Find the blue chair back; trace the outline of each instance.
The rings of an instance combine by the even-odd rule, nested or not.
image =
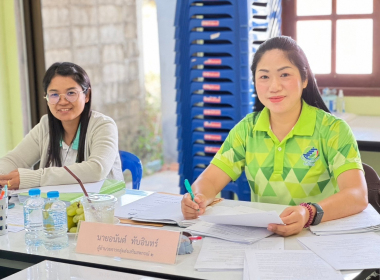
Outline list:
[[[143,172],[143,167],[141,162],[139,158],[135,155],[131,153],[124,151],[119,151],[121,162],[122,168],[122,172],[123,172],[127,169],[131,171],[132,177],[132,182],[133,180],[132,188],[138,190],[140,187],[140,183],[142,178]]]
[[[251,196],[250,189],[249,185],[245,186],[240,185],[236,183],[229,183],[221,192],[221,197],[227,199],[233,200],[234,198],[234,193],[235,193],[240,201],[251,201]]]

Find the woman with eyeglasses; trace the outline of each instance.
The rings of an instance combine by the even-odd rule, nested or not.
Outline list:
[[[121,165],[118,149],[118,132],[116,124],[111,118],[91,109],[91,100],[92,94],[90,80],[84,69],[73,63],[67,62],[57,63],[50,66],[43,79],[43,86],[48,108],[48,114],[43,116],[40,121],[25,137],[17,147],[0,160],[0,185],[6,185],[12,190],[51,185],[72,184],[77,182],[62,166],[68,166],[70,170],[80,178],[83,183],[99,181],[105,179],[114,179],[123,180]],[[32,167],[39,162],[39,169],[33,171]]]

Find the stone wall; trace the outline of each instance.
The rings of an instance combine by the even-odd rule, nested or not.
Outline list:
[[[91,80],[93,96],[92,101],[93,109],[101,112],[111,117],[116,121],[119,131],[119,149],[133,152],[133,141],[136,141],[141,123],[141,114],[144,104],[144,90],[141,88],[139,62],[140,57],[137,34],[137,27],[136,0],[41,0],[42,10],[46,69],[54,62],[71,61],[84,68]]]

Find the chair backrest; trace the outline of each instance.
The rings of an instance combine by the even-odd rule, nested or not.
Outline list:
[[[371,205],[380,213],[380,179],[378,175],[374,169],[370,166],[364,163],[363,164],[363,168],[365,173],[365,177],[367,185],[368,191],[368,200]]]
[[[143,167],[141,162],[139,158],[135,155],[131,153],[124,151],[119,151],[121,161],[122,169],[123,173],[127,168],[131,172],[132,176],[132,188],[138,190],[140,187],[140,183],[142,178],[143,172]]]

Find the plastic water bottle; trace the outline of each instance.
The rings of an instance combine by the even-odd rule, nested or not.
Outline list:
[[[45,237],[44,244],[47,250],[58,250],[63,248],[68,247],[67,223],[66,206],[64,202],[59,200],[59,191],[52,191],[47,193],[47,200],[44,205],[43,212],[43,229]]]
[[[25,241],[26,245],[31,246],[40,246],[43,242],[43,218],[42,211],[44,204],[44,199],[40,197],[40,193],[41,193],[39,189],[30,189],[29,192],[29,198],[25,201],[23,205],[24,219],[24,227],[26,232],[25,235]]]
[[[340,89],[338,94],[337,101],[337,112],[340,113],[345,113],[345,104],[343,91],[344,90]]]

